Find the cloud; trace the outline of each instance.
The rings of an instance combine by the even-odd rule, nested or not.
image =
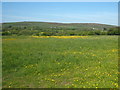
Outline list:
[[[101,12],[95,12],[97,13],[83,14],[84,13],[80,14],[68,14],[70,13],[62,14],[58,14],[60,15],[56,14],[42,15],[37,15],[33,17],[29,17],[25,16],[27,17],[21,16],[14,16],[10,15],[12,16],[5,15],[1,18],[3,18],[3,22],[7,22],[10,21],[8,22],[23,21],[42,21],[51,22],[55,22],[70,23],[101,23],[105,24],[118,25],[118,13]]]
[[[3,22],[8,22],[21,21],[39,21],[43,19],[41,18],[34,17],[30,17],[18,16],[12,16],[4,15],[3,17],[2,15]]]
[[[104,12],[98,12],[100,13],[96,12],[98,13],[88,14],[65,14],[57,15],[53,15],[53,17],[57,17],[60,21],[67,22],[80,22],[78,23],[82,22],[86,22],[84,23],[90,22],[95,23],[93,22],[97,23],[95,22],[110,24],[114,25],[118,25],[118,13],[114,13]]]

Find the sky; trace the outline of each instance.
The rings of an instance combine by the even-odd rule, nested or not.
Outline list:
[[[103,24],[118,25],[118,3],[116,2],[3,2],[2,5],[2,22],[14,22],[29,21],[46,22],[50,22],[67,23],[99,23]]]
[[[119,0],[2,0],[2,2],[119,2]]]

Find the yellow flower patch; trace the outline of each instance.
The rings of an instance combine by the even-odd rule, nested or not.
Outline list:
[[[17,40],[12,38],[10,39],[2,39],[5,40]]]
[[[34,38],[58,38],[62,39],[67,38],[65,39],[70,38],[88,38],[88,36],[31,36]]]

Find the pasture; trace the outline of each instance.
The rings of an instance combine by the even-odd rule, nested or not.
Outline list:
[[[2,58],[3,76],[3,88],[118,88],[118,36],[3,36],[2,44],[3,46]]]

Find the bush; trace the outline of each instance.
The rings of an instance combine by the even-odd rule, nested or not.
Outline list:
[[[4,31],[6,32],[2,32],[2,35],[11,35],[13,34],[9,31]]]
[[[120,31],[118,29],[120,28],[110,28],[108,32],[108,35],[120,35]]]

